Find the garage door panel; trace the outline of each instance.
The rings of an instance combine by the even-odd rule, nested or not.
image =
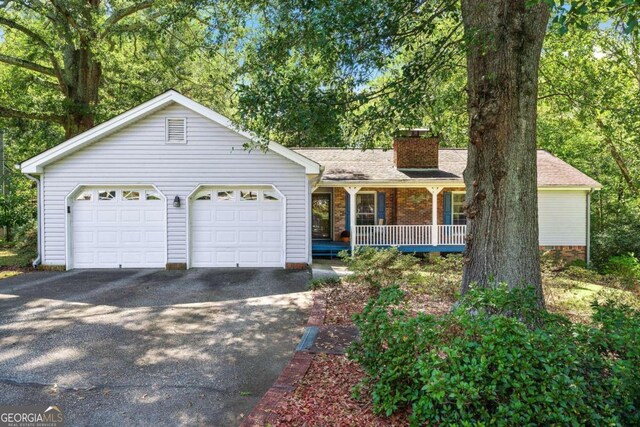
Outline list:
[[[165,201],[124,200],[121,190],[115,190],[117,197],[110,200],[83,200],[74,202],[72,210],[70,243],[72,254],[72,268],[116,268],[121,267],[154,268],[164,267],[166,255]],[[145,190],[135,190],[143,194]]]
[[[164,231],[145,231],[144,233],[144,237],[145,241],[149,244],[154,244],[154,246],[163,247],[165,239],[165,235]]]
[[[139,210],[132,210],[128,209],[124,210],[124,208],[120,213],[120,224],[123,225],[128,224],[139,225],[141,222],[141,218],[143,213]]]
[[[218,264],[235,265],[236,261],[236,256],[235,251],[230,249],[228,250],[221,249],[223,250],[218,250],[213,253],[215,261]]]
[[[198,231],[200,232],[194,234],[192,237],[194,243],[209,243],[213,242],[212,233],[211,231]]]
[[[230,208],[216,208],[219,209],[215,211],[215,221],[218,222],[232,222],[236,221],[236,212],[232,210],[227,210]]]
[[[97,243],[98,245],[106,243],[117,243],[118,241],[117,231],[98,231],[97,234]]]
[[[259,215],[257,208],[253,208],[249,209],[245,210],[239,210],[238,213],[238,218],[239,222],[253,222],[251,223],[258,221]],[[242,207],[239,208],[242,209]]]
[[[238,262],[243,265],[249,265],[251,266],[259,264],[259,252],[256,250],[238,250]]]
[[[262,219],[264,223],[269,223],[280,224],[282,221],[282,212],[280,211],[267,210],[262,212]]]
[[[238,242],[241,243],[258,243],[260,239],[259,238],[259,230],[246,230],[244,231],[239,231],[238,236]]]
[[[237,233],[234,229],[229,231],[217,231],[214,233],[214,237],[213,242],[218,243],[226,244],[233,243],[237,242]]]
[[[262,242],[265,243],[282,243],[282,233],[279,231],[262,231]]]
[[[135,230],[137,231],[125,231],[121,232],[121,239],[122,243],[141,243],[142,241],[142,233],[143,232]]]
[[[263,263],[274,264],[281,264],[282,262],[282,255],[280,251],[263,251],[262,254],[262,261]]]
[[[284,259],[283,251],[284,233],[284,205],[282,201],[264,200],[261,190],[230,188],[224,190],[233,192],[234,196],[231,200],[222,200],[215,198],[217,191],[213,188],[214,200],[191,201],[190,239],[191,245],[190,263],[195,267],[223,267],[227,266],[266,267],[282,266]],[[253,200],[240,200],[242,192],[247,193],[251,192],[258,196]]]
[[[102,224],[110,223],[115,224],[118,222],[118,217],[116,209],[110,208],[112,209],[101,209],[97,211],[97,216],[96,221]]]

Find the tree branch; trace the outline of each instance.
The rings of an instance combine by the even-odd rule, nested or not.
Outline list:
[[[60,86],[66,96],[68,90],[62,75],[62,70],[56,58],[52,49],[42,36],[41,36],[34,31],[17,22],[7,18],[0,16],[0,25],[3,25],[21,32],[43,47],[47,52]]]
[[[103,30],[101,36],[107,35],[110,31],[118,22],[127,17],[139,11],[150,8],[156,2],[153,0],[145,0],[133,5],[116,11],[105,21]]]
[[[56,71],[52,68],[46,67],[33,62],[18,58],[7,56],[0,53],[0,62],[16,66],[47,75],[51,76],[56,77]]]
[[[37,120],[61,124],[63,123],[64,119],[62,116],[38,113],[34,113],[26,112],[14,109],[0,105],[0,117],[11,118],[17,118],[24,119]]]

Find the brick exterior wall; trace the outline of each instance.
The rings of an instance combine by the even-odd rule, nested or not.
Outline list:
[[[333,232],[334,240],[340,240],[340,233],[346,229],[346,200],[349,196],[347,192],[342,188],[334,188],[332,197],[333,203]],[[396,198],[396,189],[390,188],[362,188],[359,192],[385,192],[385,210],[386,224],[395,224],[396,218],[395,214]]]
[[[586,246],[540,246],[541,250],[552,253],[554,257],[569,262],[577,260],[586,261]]]
[[[432,138],[410,137],[396,137],[393,142],[394,156],[394,162],[397,168],[401,169],[422,168],[438,168],[439,138],[431,137]]]
[[[431,224],[431,212],[432,194],[425,188],[364,188],[359,191],[372,191],[379,192],[384,191],[386,194],[386,204],[385,208],[386,216],[386,224],[407,225],[426,225]],[[334,188],[333,193],[333,232],[334,240],[340,240],[340,233],[346,229],[346,199],[349,195],[343,188]],[[445,188],[438,195],[438,224],[444,224],[444,191],[461,190],[452,188]]]

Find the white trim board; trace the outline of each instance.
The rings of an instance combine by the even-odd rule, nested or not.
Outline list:
[[[259,142],[254,135],[237,129],[229,119],[172,89],[162,94],[76,136],[48,150],[25,161],[17,166],[24,173],[41,174],[45,166],[65,156],[138,120],[173,103],[177,103],[254,142]],[[268,149],[304,167],[307,174],[319,174],[321,170],[320,165],[302,155],[274,142],[268,142]]]

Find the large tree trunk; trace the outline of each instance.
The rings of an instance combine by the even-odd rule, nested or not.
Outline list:
[[[538,305],[544,306],[541,284],[538,236],[536,139],[536,111],[539,60],[550,12],[545,4],[527,5],[533,3],[526,0],[462,0],[463,23],[468,44],[467,54],[469,111],[470,123],[467,167],[464,173],[468,227],[462,292],[466,293],[472,283],[485,287],[491,287],[503,282],[512,287],[534,286],[538,292]]]
[[[99,91],[102,75],[101,63],[96,60],[89,46],[82,46],[77,49],[69,45],[65,52],[64,61],[65,65],[63,77],[67,92],[67,112],[64,125],[66,137],[70,138],[93,127],[95,123],[95,109],[99,100]]]

